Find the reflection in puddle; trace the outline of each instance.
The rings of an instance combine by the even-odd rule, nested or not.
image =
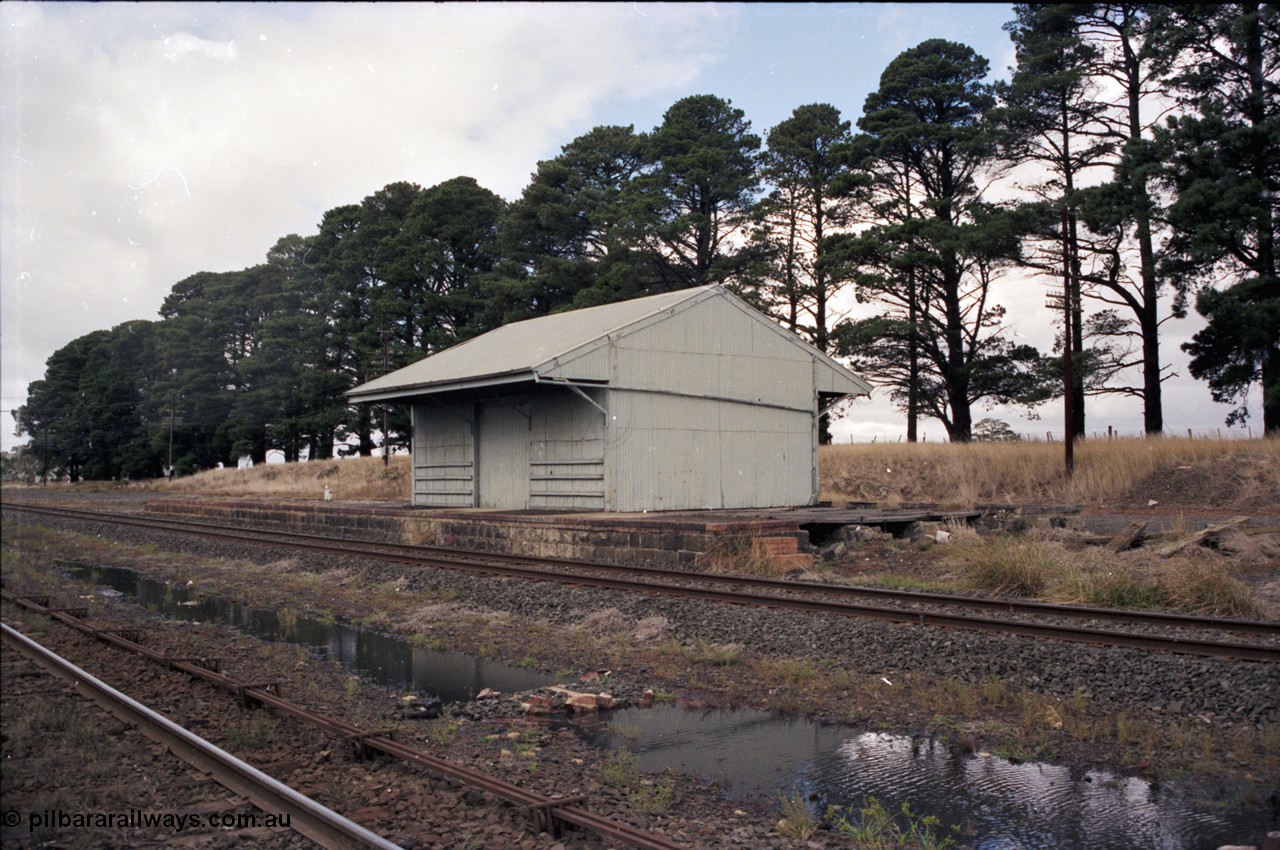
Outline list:
[[[967,834],[964,843],[986,850],[1037,848],[1077,848],[1093,850],[1211,850],[1223,845],[1255,842],[1276,826],[1262,812],[1236,813],[1196,799],[1192,787],[1181,783],[1155,784],[1102,771],[1084,772],[1046,763],[1015,763],[991,755],[961,755],[935,739],[865,732],[851,727],[751,710],[709,710],[675,704],[626,709],[592,722],[574,721],[579,733],[596,745],[632,750],[639,769],[656,773],[668,767],[715,781],[735,797],[774,796],[796,790],[813,797],[819,810],[838,804],[854,822],[860,809],[873,796],[894,814],[906,803],[917,816],[933,815],[944,827],[962,826]]]
[[[969,832],[964,844],[986,850],[1039,848],[1105,850],[1212,850],[1224,844],[1251,844],[1278,826],[1259,811],[1240,814],[1195,799],[1191,787],[1178,783],[1160,785],[1100,771],[1084,773],[1045,763],[1016,763],[986,755],[960,755],[933,739],[889,735],[753,710],[709,710],[675,703],[562,721],[595,745],[633,751],[638,769],[657,773],[669,768],[713,780],[734,797],[774,797],[797,789],[815,799],[820,810],[831,804],[842,806],[852,819],[871,796],[896,813],[906,802],[918,816],[934,815],[945,826],[960,825]],[[391,688],[438,695],[445,703],[468,700],[485,687],[510,693],[550,684],[549,676],[461,654],[410,646],[405,640],[329,621],[308,618],[289,608],[279,612],[258,610],[147,579],[129,570],[75,566],[72,574],[177,619],[222,623],[256,636],[325,648],[329,656]]]
[[[70,574],[133,598],[147,608],[180,620],[222,624],[263,639],[285,641],[323,649],[328,656],[386,686],[400,690],[436,695],[445,703],[469,700],[486,687],[505,692],[524,691],[550,683],[550,676],[534,671],[511,667],[464,654],[416,647],[401,638],[377,633],[326,619],[309,618],[290,608],[278,611],[255,609],[218,597],[200,596],[185,587],[168,585],[121,568],[70,566]]]

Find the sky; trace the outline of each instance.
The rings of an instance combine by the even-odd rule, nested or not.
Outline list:
[[[1014,52],[1002,25],[1014,16],[1010,4],[772,3],[657,4],[653,3],[386,3],[0,3],[0,385],[0,446],[20,444],[11,415],[53,352],[79,336],[136,319],[154,319],[172,285],[199,271],[234,271],[258,264],[280,236],[315,234],[325,210],[359,201],[393,181],[409,181],[427,187],[464,174],[509,200],[517,199],[537,165],[592,127],[614,123],[651,131],[674,101],[693,94],[714,94],[741,108],[759,136],[806,103],[831,103],[855,124],[883,69],[902,51],[938,36],[968,44],[991,62],[992,79],[1007,78]],[[1165,384],[1166,431],[1221,431],[1228,407],[1212,403],[1206,384],[1190,379],[1179,345],[1203,325],[1196,317],[1165,325],[1163,359],[1179,375]],[[1020,279],[999,284],[995,298],[1010,308],[1008,332],[1047,348],[1053,335],[1044,300],[1047,281]],[[900,439],[904,418],[880,391],[857,403],[832,427],[838,442]],[[1089,404],[1088,429],[1138,434],[1142,426],[1141,402],[1121,397]],[[1052,402],[1033,422],[1016,409],[975,410],[975,419],[993,416],[1028,434],[1061,433],[1061,404]],[[847,297],[843,309],[857,317],[875,311]],[[944,439],[941,422],[925,421],[925,439]]]

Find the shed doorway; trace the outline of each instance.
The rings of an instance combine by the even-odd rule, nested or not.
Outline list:
[[[478,467],[478,507],[506,509],[525,509],[528,505],[530,487],[529,476],[529,444],[530,424],[528,399],[479,403],[477,411],[478,433],[476,460]]]

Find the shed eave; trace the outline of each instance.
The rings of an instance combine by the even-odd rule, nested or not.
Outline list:
[[[420,384],[404,385],[382,389],[363,390],[359,388],[346,393],[348,400],[357,403],[366,403],[402,399],[498,385],[534,381],[538,379],[538,373],[532,370],[523,370],[518,372],[487,376],[449,382],[425,382]]]

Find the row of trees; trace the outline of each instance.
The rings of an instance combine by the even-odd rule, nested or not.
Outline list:
[[[1277,88],[1277,17],[1271,4],[1176,6],[1134,4],[1028,4],[1007,27],[1018,53],[1008,82],[987,84],[988,63],[966,45],[929,40],[895,58],[864,105],[857,129],[831,104],[806,104],[760,139],[741,110],[711,94],[683,98],[647,134],[619,126],[597,127],[540,164],[519,199],[509,203],[465,176],[428,188],[401,182],[325,214],[315,235],[280,238],[262,264],[236,273],[199,273],[175,285],[155,322],[138,321],[82,337],[55,353],[18,415],[18,431],[75,477],[151,476],[173,458],[181,470],[281,450],[287,459],[330,457],[336,441],[369,455],[379,433],[392,444],[405,442],[404,411],[392,410],[385,429],[369,407],[345,404],[344,390],[506,322],[693,285],[727,283],[823,351],[849,358],[903,408],[912,440],[921,416],[941,420],[953,441],[973,437],[973,406],[991,402],[1035,405],[1062,391],[1058,359],[1009,339],[994,285],[1015,272],[1020,286],[1058,285],[1068,321],[1057,344],[1073,351],[1078,434],[1086,396],[1121,392],[1141,399],[1148,433],[1162,432],[1160,328],[1164,315],[1183,316],[1193,296],[1209,324],[1189,346],[1193,373],[1208,380],[1215,398],[1236,404],[1228,422],[1244,420],[1249,387],[1263,384],[1265,430],[1280,429],[1280,290],[1273,253],[1280,139]],[[847,286],[880,314],[857,322],[837,316],[832,301]]]

